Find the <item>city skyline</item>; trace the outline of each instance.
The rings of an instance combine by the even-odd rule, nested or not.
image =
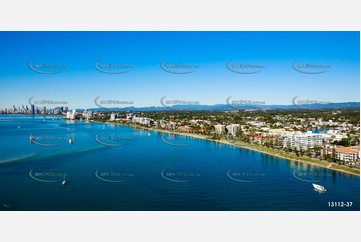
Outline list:
[[[214,111],[240,111],[271,110],[284,110],[301,109],[308,110],[312,109],[316,110],[345,109],[352,109],[359,108],[361,102],[347,102],[343,103],[326,103],[322,104],[316,103],[301,104],[277,105],[250,105],[246,104],[232,105],[230,103],[210,105],[200,105],[197,109],[197,105],[183,106],[187,108],[179,108],[183,105],[168,106],[162,105],[158,106],[136,107],[131,106],[123,107],[103,107],[99,106],[83,108],[77,108],[77,107],[69,109],[69,106],[56,106],[52,107],[46,106],[35,106],[34,104],[28,105],[13,105],[10,107],[2,109],[0,107],[0,113],[7,114],[46,114],[65,115],[69,111],[85,111],[118,112],[126,112],[133,111],[135,112],[144,111],[208,111],[212,110]],[[308,101],[312,102],[314,101],[310,100]]]
[[[66,101],[69,109],[96,107],[94,100],[99,97],[105,100],[132,101],[134,105],[124,105],[138,107],[161,106],[160,99],[165,96],[170,99],[196,101],[203,105],[225,104],[227,98],[231,96],[236,100],[262,101],[271,105],[291,105],[293,97],[297,96],[302,99],[335,102],[359,102],[359,32],[20,32],[1,32],[0,79],[2,100],[0,104],[1,109],[27,104],[31,97],[41,100]],[[296,68],[320,64],[321,68],[307,69],[313,72],[320,70],[320,73],[305,73]],[[240,65],[244,65],[242,69],[235,69]]]

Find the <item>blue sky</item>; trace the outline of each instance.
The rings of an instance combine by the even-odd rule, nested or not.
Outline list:
[[[264,101],[268,104],[291,104],[292,98],[297,96],[301,99],[337,102],[359,101],[360,75],[359,69],[360,49],[360,32],[0,32],[0,108],[5,108],[28,104],[28,99],[33,96],[37,100],[67,101],[69,108],[85,108],[96,107],[93,100],[99,96],[104,100],[132,101],[136,107],[151,106],[160,106],[160,99],[165,96],[170,100],[182,100],[197,101],[201,104],[223,104],[230,95],[233,100],[243,100]],[[172,64],[195,64],[200,67],[193,73],[178,75],[163,71],[159,66],[162,61]],[[265,65],[261,72],[254,74],[240,74],[229,71],[226,67],[227,60],[236,63]],[[134,69],[124,74],[105,74],[95,69],[94,65],[97,60],[101,63],[132,65]],[[327,65],[331,67],[321,74],[306,74],[295,71],[292,67],[293,60],[298,63]],[[35,64],[48,64],[67,65],[64,70],[57,74],[42,74],[32,71],[28,65],[30,61]]]

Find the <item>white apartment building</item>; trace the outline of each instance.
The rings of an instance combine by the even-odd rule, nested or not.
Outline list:
[[[114,121],[118,118],[118,114],[114,113],[111,113],[110,117],[110,121]]]
[[[84,110],[83,113],[83,118],[88,119],[92,118],[93,116],[93,112],[91,111]]]
[[[153,120],[149,118],[143,117],[137,117],[134,115],[132,119],[132,122],[135,123],[139,123],[145,125],[149,125]]]
[[[218,124],[219,125],[214,125],[215,129],[215,132],[219,134],[224,133],[225,133],[226,125]]]
[[[229,134],[233,136],[236,136],[237,132],[240,131],[240,124],[231,124],[227,126],[226,126],[228,133]]]
[[[311,132],[304,133],[297,132],[293,133],[292,133],[281,136],[281,139],[283,139],[283,147],[288,147],[288,146],[292,149],[296,148],[298,150],[302,149],[304,150],[308,150],[309,148],[313,148],[317,146],[322,147],[323,141],[323,135],[321,134],[314,134]]]
[[[67,119],[71,119],[72,113],[71,111],[67,111],[66,116]]]
[[[77,114],[76,109],[73,109],[72,111],[71,118],[69,118],[73,120],[77,118]]]
[[[77,114],[75,109],[71,110],[73,111],[67,111],[66,116],[67,119],[73,120],[77,118]]]

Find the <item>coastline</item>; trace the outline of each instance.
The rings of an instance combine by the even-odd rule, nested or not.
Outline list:
[[[160,129],[153,128],[136,125],[128,125],[120,123],[106,122],[104,123],[115,125],[119,125],[128,127],[132,128],[149,130],[164,133],[181,135],[215,142],[223,144],[230,145],[240,148],[242,148],[258,152],[287,160],[292,161],[300,162],[313,165],[319,167],[344,173],[357,176],[360,176],[360,172],[358,169],[348,168],[349,170],[342,169],[347,168],[333,163],[312,158],[314,160],[303,160],[292,156],[294,155],[287,155],[283,154],[282,155],[283,151],[275,150],[261,146],[257,145],[252,145],[238,141],[233,142],[226,140],[215,140],[208,137],[204,135],[189,133],[185,133]],[[310,157],[306,159],[311,159]]]

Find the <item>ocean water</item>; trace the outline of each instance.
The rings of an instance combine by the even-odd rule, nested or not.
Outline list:
[[[329,170],[310,165],[278,158],[257,152],[228,145],[182,136],[173,136],[164,133],[102,123],[68,122],[56,117],[0,115],[0,211],[164,211],[306,211],[349,211],[360,210],[360,177]],[[321,193],[313,189],[313,182],[324,186],[328,191]],[[69,143],[69,139],[74,139],[75,143]],[[66,180],[66,184],[62,187],[62,180]],[[32,143],[28,136],[34,137]]]

